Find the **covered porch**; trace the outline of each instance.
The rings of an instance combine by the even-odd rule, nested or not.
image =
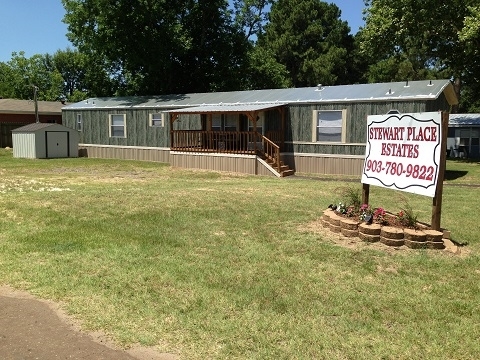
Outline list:
[[[285,113],[285,106],[276,104],[253,104],[245,105],[235,104],[233,105],[207,105],[169,111],[170,117],[170,149],[174,151],[183,152],[237,154],[254,155],[258,156],[280,173],[285,170],[279,155],[284,145]],[[200,122],[197,129],[181,129],[180,123],[175,126],[181,115],[200,115]],[[267,112],[269,116],[267,121]]]

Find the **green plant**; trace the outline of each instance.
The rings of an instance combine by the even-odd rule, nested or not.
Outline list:
[[[345,187],[337,188],[337,191],[342,200],[339,204],[344,204],[345,208],[353,208],[348,212],[351,213],[360,214],[360,208],[362,203],[361,190],[357,187],[347,186]]]
[[[403,207],[397,214],[397,218],[400,224],[405,227],[412,228],[417,228],[417,221],[418,215],[414,213],[412,206],[407,202],[404,202],[404,206]]]

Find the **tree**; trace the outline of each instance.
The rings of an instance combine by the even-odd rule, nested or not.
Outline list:
[[[76,51],[67,48],[65,51],[59,50],[53,55],[53,61],[56,68],[62,75],[64,82],[64,94],[68,97],[73,95],[75,91],[84,92],[86,93],[86,89],[84,84],[85,80],[85,73],[84,69],[85,65],[85,60],[83,55]]]
[[[440,2],[433,0],[418,1],[404,0],[391,1],[385,0],[366,0],[366,25],[359,35],[361,39],[361,51],[370,58],[371,65],[368,72],[369,81],[377,81],[414,80],[440,78],[456,78],[458,83],[468,74],[472,73],[477,57],[466,54],[465,47],[460,34],[464,34],[465,41],[471,41],[471,32],[467,30],[469,24],[475,28],[476,20],[478,24],[478,14],[472,6],[478,4],[478,0],[453,0],[446,2]]]
[[[355,81],[357,79],[351,79],[349,70],[348,57],[349,52],[353,51],[353,38],[349,33],[350,29],[347,23],[340,19],[341,12],[335,4],[331,4],[318,0],[279,0],[272,5],[269,17],[269,23],[265,25],[265,34],[259,37],[259,46],[273,53],[277,62],[285,66],[289,74],[292,83],[295,87],[316,85],[320,83],[327,85],[341,84]]]
[[[13,87],[10,79],[12,78],[11,69],[8,65],[7,63],[1,62],[0,63],[0,97],[7,98],[14,98],[13,93],[14,95]]]
[[[55,68],[62,76],[64,83],[63,93],[69,102],[80,101],[88,97],[97,96],[112,96],[116,90],[116,85],[114,80],[110,77],[104,62],[100,59],[94,57],[69,48],[65,50],[58,50],[52,57],[52,61]]]
[[[57,71],[53,65],[51,57],[47,55],[35,55],[30,58],[26,58],[23,51],[18,53],[14,52],[12,55],[12,59],[0,67],[0,78],[2,85],[0,88],[0,96],[5,97],[19,99],[31,99],[33,96],[33,87],[37,86],[39,90],[37,96],[38,100],[53,101],[57,101],[62,98],[63,90],[63,80],[61,74]]]
[[[246,38],[250,40],[253,37],[257,37],[263,33],[263,28],[268,19],[268,13],[267,9],[275,0],[234,0],[233,4],[235,11],[234,18],[235,16],[235,22],[245,33]]]
[[[459,38],[464,50],[464,56],[470,60],[469,66],[465,68],[465,72],[463,78],[463,88],[461,100],[461,110],[472,112],[480,112],[480,26],[480,5],[476,6],[467,7],[468,14],[464,19],[464,25],[462,29],[459,33]]]
[[[180,22],[184,38],[189,40],[183,45],[174,66],[177,77],[171,87],[176,93],[185,91],[194,92],[221,91],[237,90],[241,88],[248,52],[250,45],[245,37],[241,28],[235,25],[225,0],[211,0],[209,1],[190,1],[186,9],[180,16]]]
[[[55,101],[64,99],[70,102],[80,101],[90,96],[110,96],[114,94],[116,89],[114,81],[105,70],[104,64],[74,50],[68,49],[64,51],[59,50],[53,55],[48,54],[42,55],[37,54],[26,59],[23,52],[12,54],[12,59],[6,63],[0,63],[0,96],[9,98],[26,99],[32,98],[34,84],[39,89],[38,100],[46,100]]]
[[[93,54],[105,60],[113,76],[117,78],[122,87],[120,91],[127,94],[159,94],[203,91],[230,90],[238,87],[241,82],[242,67],[246,56],[246,39],[240,28],[234,24],[228,8],[228,2],[224,0],[185,0],[167,1],[151,0],[137,1],[119,0],[113,2],[109,0],[62,0],[66,13],[64,20],[68,26],[68,38],[82,53]]]
[[[255,46],[250,50],[249,57],[249,62],[244,83],[242,89],[246,90],[263,89],[286,88],[292,86],[290,81],[288,72],[285,66],[277,62],[273,54],[270,50]]]

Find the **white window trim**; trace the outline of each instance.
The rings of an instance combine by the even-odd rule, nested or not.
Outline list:
[[[342,112],[342,117],[341,138],[341,142],[339,143],[346,143],[346,121],[347,109],[340,109],[338,110],[313,110],[312,119],[312,142],[316,143],[320,143],[329,144],[337,143],[339,142],[327,141],[317,141],[317,114],[320,112]]]
[[[117,138],[125,138],[127,137],[126,124],[126,114],[109,114],[109,137],[112,138],[112,137]],[[115,116],[119,116],[119,115],[123,116],[123,124],[124,136],[113,136],[112,133],[112,117]]]
[[[83,115],[78,113],[77,115],[76,113],[76,127],[77,131],[82,132],[83,130]]]
[[[150,113],[149,116],[149,126],[152,127],[164,127],[165,125],[165,120],[166,116],[165,112],[158,112],[154,113]],[[153,122],[153,115],[155,115],[156,114],[160,114],[161,116],[161,125],[154,125]],[[154,119],[157,120],[159,119]]]

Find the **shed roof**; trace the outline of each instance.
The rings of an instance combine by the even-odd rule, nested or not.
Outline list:
[[[419,100],[433,100],[437,98],[444,92],[449,103],[453,105],[459,103],[450,80],[426,80],[420,81],[348,85],[328,86],[323,86],[300,88],[259,90],[222,92],[165,95],[159,96],[92,98],[64,107],[63,110],[115,108],[123,109],[128,108],[163,108],[168,109],[198,106],[225,105],[268,104],[286,105],[284,104],[351,102],[396,101]]]
[[[480,126],[480,113],[475,113],[477,114],[450,114],[449,117],[449,126]]]
[[[0,99],[0,113],[19,114],[35,114],[35,106],[33,101],[29,100],[7,99]],[[37,101],[38,109],[38,113],[42,115],[61,115],[61,110],[64,105],[60,102],[48,101]]]
[[[12,130],[12,132],[33,132],[49,127],[55,126],[59,126],[63,127],[63,126],[58,124],[52,123],[32,123]]]

